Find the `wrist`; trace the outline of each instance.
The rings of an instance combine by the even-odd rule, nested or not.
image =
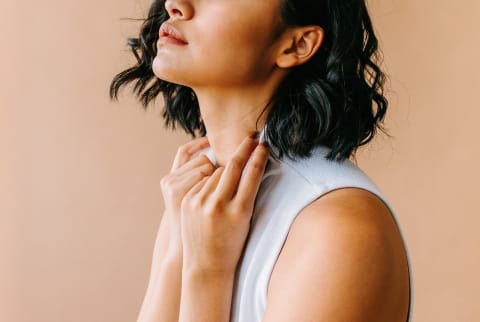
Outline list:
[[[179,322],[190,321],[228,321],[232,299],[232,293],[234,282],[234,272],[201,269],[190,267],[182,269],[181,304],[179,318]]]
[[[181,269],[183,262],[182,250],[177,247],[171,247],[169,246],[167,250],[163,259],[163,261],[170,265],[178,266]]]
[[[227,269],[209,269],[203,268],[193,265],[182,265],[182,276],[187,280],[191,281],[204,282],[209,283],[218,281],[219,282],[224,282],[233,281],[235,274],[235,270]]]
[[[187,274],[197,275],[201,275],[211,277],[221,276],[226,277],[234,276],[236,272],[237,265],[226,265],[226,260],[203,260],[199,258],[194,256],[190,256],[186,253],[184,253],[182,270]]]

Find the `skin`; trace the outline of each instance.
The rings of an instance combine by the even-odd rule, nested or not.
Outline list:
[[[318,26],[280,28],[279,0],[169,0],[165,4],[170,16],[169,22],[183,34],[189,44],[183,46],[160,44],[152,67],[157,77],[191,87],[198,97],[201,114],[209,137],[194,140],[179,148],[170,172],[160,181],[165,207],[155,245],[149,285],[138,320],[142,322],[165,321],[229,321],[235,269],[246,241],[255,198],[268,157],[268,148],[251,136],[255,132],[257,119],[269,98],[292,67],[305,63],[316,53],[323,40],[323,30]],[[389,211],[378,198],[363,190],[350,188],[334,191],[320,198],[301,211],[294,222],[271,277],[264,322],[295,321],[405,321],[408,302],[408,276],[405,253],[399,233]],[[212,148],[218,164],[214,166],[208,159],[197,153],[208,146]],[[265,119],[260,119],[259,127],[263,127]],[[241,176],[247,162],[246,173]]]
[[[153,62],[153,71],[159,78],[191,87],[197,95],[203,120],[208,132],[210,143],[219,165],[225,165],[247,134],[257,129],[255,123],[261,111],[291,67],[304,63],[319,49],[324,31],[318,26],[285,29],[279,37],[274,37],[278,33],[280,22],[279,12],[280,0],[172,0],[165,3],[171,18],[169,22],[182,33],[188,43],[186,46],[162,45],[158,47],[157,56]],[[259,121],[259,128],[263,127],[265,119]]]

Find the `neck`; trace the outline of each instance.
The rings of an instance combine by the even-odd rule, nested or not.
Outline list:
[[[262,95],[258,92],[250,93],[245,89],[240,91],[232,90],[216,90],[211,89],[207,90],[195,90],[199,103],[201,116],[206,129],[208,138],[218,166],[224,166],[233,155],[238,147],[248,134],[254,131],[261,131],[265,124],[268,113],[268,109],[264,110],[272,93],[266,92]]]

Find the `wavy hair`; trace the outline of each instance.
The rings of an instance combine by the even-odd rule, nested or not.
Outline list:
[[[318,51],[309,61],[302,65],[294,67],[281,82],[267,106],[271,106],[267,116],[265,134],[266,139],[276,158],[288,157],[292,159],[309,156],[316,146],[323,145],[330,148],[327,159],[340,161],[353,156],[357,148],[371,141],[378,129],[386,133],[382,125],[388,104],[384,91],[385,75],[377,64],[381,58],[371,20],[364,0],[282,0],[280,15],[285,26],[296,26],[317,25],[324,29],[325,34],[323,42]],[[156,53],[159,26],[169,17],[164,5],[166,0],[154,0],[151,6],[147,17],[143,22],[138,38],[128,38],[128,44],[136,58],[138,64],[121,72],[114,77],[110,85],[110,99],[117,99],[120,88],[129,83],[134,81],[134,92],[144,108],[162,92],[165,105],[163,116],[167,126],[175,129],[178,124],[188,133],[194,137],[198,135],[204,136],[206,131],[201,118],[198,100],[193,90],[189,87],[165,81],[154,76],[151,65]]]

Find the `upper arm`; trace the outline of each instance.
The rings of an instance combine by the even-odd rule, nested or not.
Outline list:
[[[348,188],[331,192],[317,200],[307,207],[296,217],[273,271],[269,285],[264,322],[311,321],[325,321],[332,322],[343,321],[356,322],[405,321],[408,307],[408,269],[402,239],[387,207],[375,196],[367,191],[353,188]]]

